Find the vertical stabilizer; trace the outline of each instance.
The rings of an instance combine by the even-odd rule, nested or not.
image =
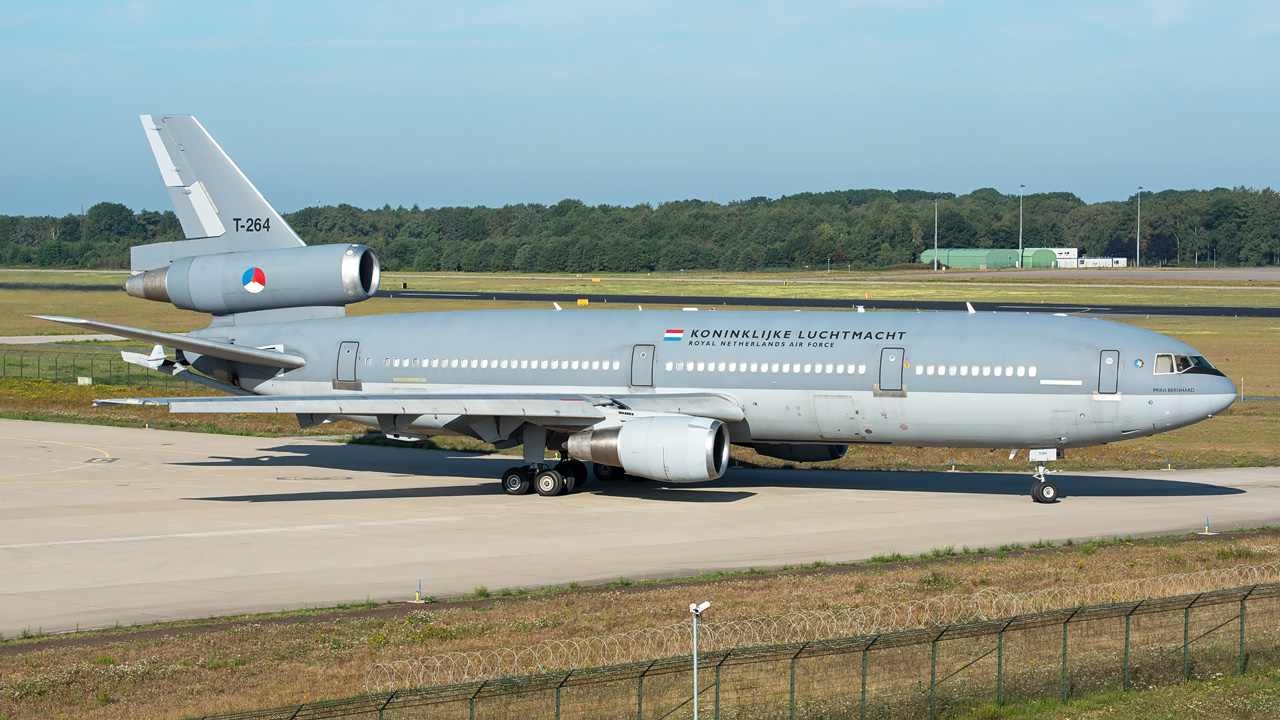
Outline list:
[[[187,240],[138,246],[131,250],[131,269],[136,272],[163,267],[179,258],[247,250],[272,250],[303,246],[303,242],[237,167],[192,115],[141,115],[141,122]]]

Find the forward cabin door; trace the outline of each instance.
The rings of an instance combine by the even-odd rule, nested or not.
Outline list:
[[[902,392],[902,384],[904,352],[904,348],[882,348],[879,376],[879,388],[881,392]]]
[[[1103,350],[1100,355],[1098,394],[1116,394],[1118,390],[1119,352],[1115,350]]]
[[[653,381],[654,345],[634,345],[633,350],[631,368],[631,386],[636,387],[652,387]]]

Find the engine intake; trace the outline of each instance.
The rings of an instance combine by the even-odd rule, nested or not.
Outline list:
[[[568,437],[567,450],[570,455],[579,459],[622,468],[628,473],[642,477],[679,483],[701,482],[721,477],[728,466],[730,441],[727,426],[719,420],[681,415],[661,415],[631,419],[618,427],[577,433]]]
[[[133,275],[126,281],[125,290],[130,296],[170,303],[181,308],[220,315],[253,311],[312,306],[343,306],[367,299],[377,292],[381,267],[372,249],[362,245],[321,245],[255,252],[238,252],[180,258],[167,267],[150,270]]]

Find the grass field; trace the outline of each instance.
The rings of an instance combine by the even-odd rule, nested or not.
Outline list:
[[[186,633],[181,626],[146,634],[117,630],[75,636],[91,646],[65,644],[42,649],[41,638],[19,639],[0,644],[0,717],[159,718],[278,706],[362,693],[367,664],[453,652],[512,647],[551,640],[612,634],[682,621],[692,589],[689,582],[632,583],[622,580],[609,587],[558,590],[520,596],[517,589],[478,589],[475,597],[436,606],[381,606],[328,614],[291,613],[282,624],[255,617]],[[803,611],[862,606],[1000,588],[1014,593],[1276,561],[1280,554],[1274,533],[1252,535],[1101,542],[1039,551],[970,549],[941,548],[918,562],[737,573],[695,580],[697,597],[713,601],[718,622]]]

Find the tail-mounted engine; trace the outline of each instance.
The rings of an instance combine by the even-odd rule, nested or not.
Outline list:
[[[368,299],[378,290],[380,266],[373,249],[362,245],[320,245],[254,252],[247,251],[179,258],[167,267],[149,270],[130,276],[124,287],[130,296],[171,303],[180,308],[219,315],[286,308],[320,306],[343,306]]]

